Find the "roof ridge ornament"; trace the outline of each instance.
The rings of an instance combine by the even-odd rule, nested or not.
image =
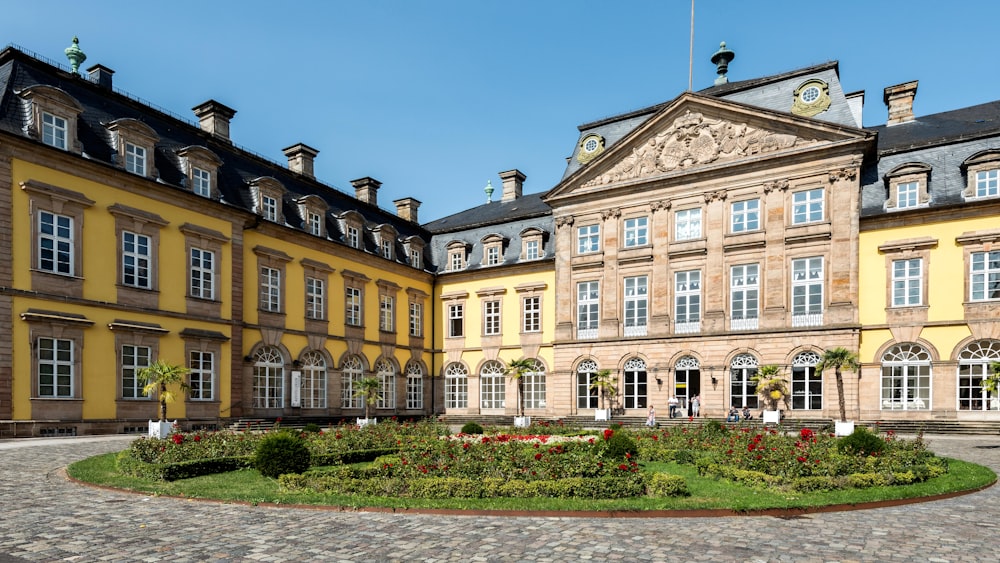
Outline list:
[[[735,53],[731,50],[727,50],[725,41],[721,41],[719,50],[711,56],[711,62],[717,66],[717,73],[719,76],[715,79],[714,84],[718,85],[729,83],[727,75],[728,65],[735,57]]]
[[[79,47],[79,40],[77,36],[73,36],[72,45],[64,50],[66,56],[70,63],[72,74],[79,74],[78,70],[80,66],[87,58],[84,52]]]
[[[487,197],[487,203],[492,203],[492,194],[495,189],[492,185],[489,179],[487,184],[484,188],[484,191]]]

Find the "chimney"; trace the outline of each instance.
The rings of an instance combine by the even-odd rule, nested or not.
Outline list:
[[[230,121],[237,111],[214,100],[209,100],[201,104],[192,108],[199,121],[200,126],[202,130],[212,134],[218,138],[230,142]]]
[[[288,159],[288,168],[292,171],[306,176],[315,180],[314,171],[314,159],[319,151],[302,143],[299,143],[288,147],[281,149]]]
[[[502,195],[501,202],[505,202],[512,201],[521,197],[523,182],[527,177],[517,169],[513,169],[505,172],[500,172],[499,175],[502,181]]]
[[[418,223],[418,209],[421,203],[422,202],[410,197],[399,199],[394,201],[398,216],[403,219],[413,223]]]
[[[917,90],[918,81],[913,81],[885,88],[884,93],[884,102],[888,108],[888,117],[887,126],[891,126],[909,122],[914,120],[913,107],[913,103]]]
[[[357,200],[367,203],[377,207],[377,192],[382,183],[370,177],[365,177],[356,180],[352,180],[351,184],[355,187]]]
[[[111,69],[99,64],[97,64],[87,69],[89,80],[108,90],[112,90],[113,84],[113,78],[114,71]]]

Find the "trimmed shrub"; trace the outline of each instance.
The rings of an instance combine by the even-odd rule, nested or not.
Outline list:
[[[303,432],[312,433],[318,433],[322,430],[319,425],[315,423],[307,423],[303,428]]]
[[[682,476],[659,473],[654,473],[650,478],[646,492],[648,496],[656,497],[677,496],[687,496],[690,494],[685,480]]]
[[[484,431],[483,427],[479,424],[475,422],[470,421],[463,425],[461,429],[461,433],[465,434],[474,435],[482,435]]]
[[[792,491],[801,492],[826,491],[838,489],[839,487],[833,478],[828,476],[810,476],[806,477],[801,477],[794,479],[790,482],[789,487]]]
[[[284,473],[303,473],[310,466],[310,452],[305,442],[296,436],[285,432],[278,432],[266,436],[257,447],[254,458],[254,467],[265,477],[277,478]]]
[[[621,431],[614,431],[606,442],[604,456],[615,461],[620,461],[630,457],[633,458],[637,456],[638,450],[638,446],[635,440],[625,432]]]
[[[852,434],[843,437],[837,442],[837,447],[840,452],[847,453],[869,455],[877,454],[883,451],[886,445],[884,440],[863,427],[856,427]]]

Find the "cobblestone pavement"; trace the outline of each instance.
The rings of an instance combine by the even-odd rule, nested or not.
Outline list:
[[[975,562],[993,559],[1000,543],[1000,487],[946,500],[887,508],[813,514],[794,517],[622,518],[455,516],[353,512],[307,509],[258,507],[151,497],[85,487],[65,480],[60,470],[74,460],[123,448],[131,437],[97,437],[0,440],[0,562],[49,561],[320,561],[343,562],[368,561],[696,561],[930,561]],[[936,453],[980,463],[1000,472],[1000,436],[934,436],[925,437]]]

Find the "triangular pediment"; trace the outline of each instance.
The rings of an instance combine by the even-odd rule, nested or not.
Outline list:
[[[701,169],[738,165],[742,161],[761,159],[866,137],[866,131],[839,126],[723,100],[688,93],[681,96],[624,137],[612,147],[564,180],[547,195],[547,199],[568,195],[577,190],[590,192],[595,189],[696,172]]]

